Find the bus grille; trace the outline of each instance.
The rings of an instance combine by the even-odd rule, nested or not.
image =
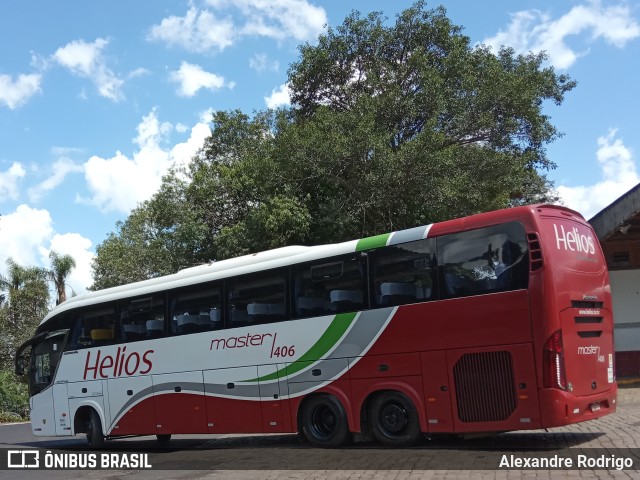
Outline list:
[[[454,367],[454,377],[456,392],[458,416],[462,422],[477,422],[504,421],[514,412],[517,402],[515,386],[513,377],[512,358],[509,351],[496,351],[481,353],[470,353],[462,355]]]

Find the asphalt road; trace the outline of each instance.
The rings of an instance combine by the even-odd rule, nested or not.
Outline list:
[[[591,422],[544,431],[513,432],[470,440],[462,440],[450,437],[427,439],[412,448],[388,449],[372,442],[359,442],[350,447],[333,450],[313,448],[294,435],[177,435],[167,444],[159,444],[154,437],[140,437],[108,441],[103,452],[89,452],[83,436],[68,438],[33,437],[29,424],[0,424],[0,449],[39,449],[41,460],[47,452],[72,454],[76,456],[111,454],[145,454],[153,469],[126,468],[118,470],[65,470],[29,471],[21,469],[0,470],[0,478],[13,479],[33,478],[70,479],[118,479],[122,478],[181,479],[217,478],[294,480],[299,479],[410,479],[425,478],[450,479],[489,478],[494,479],[529,478],[640,478],[640,388],[620,389],[617,413]],[[579,454],[589,462],[605,459],[634,461],[631,469],[617,470],[614,464],[605,469],[597,466],[568,470],[546,469],[523,469],[500,462],[551,457],[572,458],[575,465]]]

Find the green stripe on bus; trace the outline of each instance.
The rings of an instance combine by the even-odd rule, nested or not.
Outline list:
[[[370,249],[386,246],[390,233],[383,234],[374,236],[361,239],[357,242],[356,250],[357,252]]]
[[[336,315],[334,319],[323,334],[314,345],[297,360],[284,368],[267,375],[248,380],[244,382],[268,381],[292,375],[309,366],[309,362],[313,362],[321,359],[342,337],[352,323],[356,316],[357,312],[345,313]]]

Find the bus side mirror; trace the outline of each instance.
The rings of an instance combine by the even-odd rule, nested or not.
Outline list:
[[[25,371],[25,360],[23,356],[20,356],[16,358],[15,365],[15,373],[18,377],[24,375]]]

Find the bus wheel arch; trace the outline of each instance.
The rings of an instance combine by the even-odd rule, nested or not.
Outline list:
[[[378,442],[388,446],[397,447],[415,444],[422,436],[418,410],[410,397],[399,391],[393,390],[376,391],[367,398],[363,406],[363,412],[366,429]]]
[[[352,437],[350,430],[346,411],[340,400],[332,394],[322,393],[308,396],[301,402],[298,412],[298,431],[313,445],[319,447],[337,448],[349,442]]]
[[[86,405],[79,408],[76,412],[74,418],[74,434],[85,433],[87,437],[88,444],[94,448],[100,447],[104,444],[105,438],[101,417],[95,408]]]

